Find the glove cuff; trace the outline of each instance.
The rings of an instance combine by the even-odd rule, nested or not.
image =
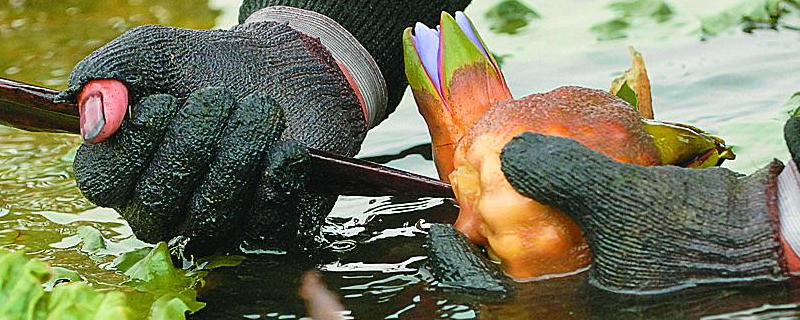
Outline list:
[[[244,22],[254,11],[271,6],[288,6],[317,12],[326,15],[343,26],[363,45],[376,61],[386,82],[388,90],[387,115],[395,110],[403,95],[407,84],[404,71],[403,60],[402,33],[405,28],[410,27],[416,22],[422,22],[428,25],[437,25],[441,11],[452,12],[465,9],[471,0],[395,0],[385,1],[363,0],[340,1],[322,0],[245,0],[240,8],[239,22]],[[376,124],[383,120],[378,118]]]
[[[777,178],[778,190],[778,200],[781,241],[787,261],[788,268],[791,273],[797,273],[800,269],[800,259],[797,254],[800,250],[800,174],[794,161],[790,161]]]
[[[386,83],[377,64],[371,55],[358,41],[355,37],[335,21],[326,16],[313,11],[284,6],[272,6],[257,11],[249,16],[245,23],[271,22],[286,23],[291,27],[310,36],[317,37],[351,80],[361,103],[368,128],[374,127],[380,119],[385,118],[387,99],[387,90]]]
[[[744,198],[739,208],[748,220],[748,222],[739,237],[731,237],[741,245],[733,251],[740,251],[743,255],[729,262],[736,263],[730,275],[734,277],[746,278],[765,278],[775,280],[785,279],[789,272],[786,256],[782,245],[781,226],[779,215],[778,188],[778,175],[785,168],[780,161],[773,160],[769,165],[745,178],[741,186]]]

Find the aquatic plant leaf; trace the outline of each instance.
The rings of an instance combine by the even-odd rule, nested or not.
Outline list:
[[[45,290],[52,290],[56,285],[57,281],[64,283],[63,281],[67,280],[67,283],[72,282],[79,282],[83,280],[79,273],[73,270],[61,267],[51,267],[52,277],[44,284]]]
[[[615,39],[626,38],[628,34],[628,30],[633,26],[639,25],[647,21],[651,21],[657,23],[664,23],[671,20],[675,12],[673,8],[666,2],[662,0],[626,0],[611,2],[607,7],[615,12],[615,17],[605,22],[596,24],[589,29],[597,35],[599,40],[611,40]]]
[[[206,257],[201,259],[196,263],[197,267],[206,270],[210,270],[222,267],[234,267],[239,265],[246,259],[244,256],[234,255],[227,255],[223,256],[214,256]]]
[[[112,265],[115,269],[123,273],[127,271],[151,252],[152,248],[145,247],[124,253],[116,258],[113,262]]]
[[[176,268],[173,264],[169,248],[166,243],[161,242],[146,253],[142,250],[136,250],[117,259],[114,264],[129,277],[128,284],[141,292],[149,293],[148,297],[152,299],[150,306],[150,319],[185,319],[185,312],[196,312],[206,305],[196,299],[196,287],[204,285],[203,278],[207,275],[209,270],[221,267],[230,267],[239,265],[245,258],[241,256],[214,256],[203,258],[191,266],[188,270]]]
[[[50,278],[51,274],[46,265],[41,262],[28,260],[21,251],[11,252],[0,250],[0,302],[0,318],[21,319],[32,319],[35,313],[37,304],[44,299],[45,292],[41,285]]]
[[[490,22],[490,29],[495,32],[509,34],[516,34],[521,29],[527,26],[533,20],[541,18],[540,14],[527,5],[517,0],[506,0],[498,3],[488,10],[485,15]]]
[[[726,145],[724,140],[716,136],[709,134],[698,128],[681,124],[642,119],[643,127],[653,138],[655,144],[661,156],[662,165],[673,165],[691,168],[703,168],[721,165],[723,161],[736,159],[731,147]]]
[[[53,277],[53,271],[46,263],[27,258],[22,251],[10,252],[0,249],[0,303],[0,319],[21,319],[28,320],[51,319],[68,319],[125,320],[130,319],[130,309],[126,304],[125,295],[119,292],[101,292],[94,289],[86,283],[80,282],[58,285],[49,292],[45,291],[43,284]]]
[[[78,234],[82,241],[81,251],[89,253],[95,253],[98,251],[106,248],[105,240],[102,235],[100,231],[90,226],[81,226],[77,228]]]
[[[784,105],[784,109],[789,111],[788,112],[789,116],[800,116],[800,92],[795,92],[790,98]]]
[[[645,65],[642,55],[632,47],[628,47],[632,62],[631,68],[625,71],[623,75],[612,82],[610,93],[618,96],[632,105],[639,113],[643,117],[650,119],[654,119],[654,114],[652,106],[652,100],[650,84]],[[628,90],[633,91],[633,95]],[[636,103],[631,103],[634,99]]]
[[[621,1],[613,2],[607,6],[608,8],[618,13],[622,17],[648,17],[653,19],[658,22],[663,22],[671,19],[675,12],[673,8],[665,2],[660,0],[632,0],[628,1]]]
[[[40,312],[45,315],[42,319],[116,319],[121,320],[130,319],[132,311],[128,306],[124,293],[114,291],[106,292],[101,292],[94,289],[88,284],[84,282],[77,282],[57,286],[51,291],[45,308]]]
[[[123,273],[129,277],[129,281],[131,285],[141,291],[156,293],[182,291],[193,286],[197,280],[187,276],[187,271],[179,269],[174,266],[166,243],[162,242],[156,245],[149,253]]]
[[[197,301],[197,291],[190,289],[188,289],[177,293],[166,294],[157,299],[153,304],[149,316],[148,320],[164,320],[185,319],[186,312],[194,313],[205,307],[205,303]]]
[[[745,0],[717,14],[701,18],[701,31],[706,35],[713,36],[734,28],[739,26],[744,32],[749,32],[755,29],[768,29],[775,28],[778,24],[780,19],[787,13],[800,11],[800,1],[796,0]]]
[[[615,93],[618,97],[622,99],[638,110],[638,98],[637,94],[633,89],[628,86],[627,81],[624,81],[617,92]]]
[[[589,29],[593,32],[598,35],[598,40],[611,40],[625,38],[627,37],[627,30],[631,24],[624,19],[619,18],[615,18],[605,22],[596,24]]]
[[[673,165],[691,168],[702,168],[721,165],[723,161],[736,159],[732,148],[726,145],[724,140],[695,127],[681,124],[654,121],[650,83],[642,55],[630,46],[629,51],[632,61],[632,66],[623,75],[612,82],[610,92],[633,106],[642,118],[642,125],[652,138],[659,153],[662,165]]]

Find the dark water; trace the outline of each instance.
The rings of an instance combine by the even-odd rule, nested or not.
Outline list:
[[[509,28],[484,16],[499,0],[477,0],[467,12],[477,23],[493,52],[502,57],[506,77],[516,97],[571,84],[608,89],[611,80],[629,65],[626,46],[633,45],[644,54],[652,83],[657,119],[687,122],[718,134],[734,145],[740,158],[725,165],[741,172],[751,172],[774,157],[784,160],[787,156],[780,130],[792,105],[785,104],[794,92],[800,91],[800,33],[786,30],[746,33],[736,30],[702,41],[699,19],[734,5],[736,1],[669,1],[674,13],[667,16],[630,17],[607,7],[610,1],[528,1],[541,17],[524,26],[512,21]],[[326,283],[338,293],[357,319],[422,319],[437,318],[532,319],[751,318],[791,318],[800,315],[800,292],[790,284],[746,284],[736,287],[708,287],[655,298],[630,298],[604,294],[584,284],[585,275],[519,285],[519,295],[508,303],[492,304],[427,286],[418,268],[424,264],[422,223],[452,222],[458,210],[451,202],[437,199],[365,198],[341,198],[323,230],[332,241],[331,256],[318,261],[283,255],[251,255],[241,267],[216,271],[200,297],[209,304],[195,319],[294,319],[302,317],[304,308],[295,294],[299,275],[306,269],[321,269]],[[71,159],[79,140],[74,136],[26,133],[0,126],[0,248],[25,249],[33,256],[78,272],[97,287],[117,287],[123,278],[109,268],[108,261],[93,261],[79,250],[76,228],[87,224],[100,230],[111,243],[105,252],[112,256],[144,244],[133,238],[127,225],[111,210],[95,207],[82,198],[72,179]],[[62,89],[72,66],[85,55],[131,26],[152,23],[197,28],[228,27],[235,22],[238,0],[192,1],[123,0],[117,1],[67,0],[63,1],[0,0],[0,76]],[[435,176],[434,165],[418,152],[429,139],[426,128],[411,99],[406,99],[396,113],[369,134],[360,156],[385,161],[391,166]]]

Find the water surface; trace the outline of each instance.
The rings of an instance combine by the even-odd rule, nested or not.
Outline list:
[[[608,7],[609,1],[526,1],[542,17],[514,30],[490,29],[494,22],[484,16],[499,0],[479,0],[466,12],[474,19],[492,51],[503,58],[503,70],[516,97],[549,90],[564,84],[604,88],[629,65],[626,46],[633,45],[644,55],[653,87],[655,114],[658,119],[691,123],[723,137],[736,148],[738,159],[725,165],[744,174],[755,170],[773,158],[786,159],[788,155],[781,136],[782,125],[793,106],[784,104],[800,87],[800,32],[761,30],[750,33],[735,30],[701,41],[699,18],[730,8],[736,1],[670,1],[671,15],[631,18]],[[489,319],[564,319],[788,317],[798,316],[799,292],[787,284],[745,284],[740,286],[704,288],[661,297],[631,299],[602,293],[584,284],[582,276],[519,285],[520,294],[510,302],[493,305],[428,286],[418,268],[424,264],[422,224],[432,222],[453,222],[458,208],[449,201],[438,199],[368,198],[342,197],[324,227],[325,236],[332,240],[331,257],[318,261],[283,255],[251,255],[242,267],[216,271],[200,298],[209,305],[194,318],[295,319],[303,316],[303,307],[295,293],[298,276],[306,269],[319,268],[329,286],[339,293],[356,319],[484,318]],[[87,281],[101,288],[118,286],[123,277],[110,270],[107,261],[95,261],[80,251],[75,229],[87,224],[100,230],[113,244],[106,251],[111,256],[144,245],[133,237],[125,222],[112,210],[95,207],[81,196],[72,178],[71,161],[79,141],[74,135],[32,134],[0,126],[0,248],[25,249],[31,255],[59,266],[79,271]],[[104,1],[35,1],[13,0],[0,3],[0,76],[62,89],[73,65],[87,54],[130,27],[151,23],[196,28],[227,28],[236,22],[238,0],[186,1],[130,0]],[[429,142],[427,130],[408,94],[396,113],[368,135],[360,156],[387,161],[392,166],[428,175],[435,175],[434,167],[419,146]]]

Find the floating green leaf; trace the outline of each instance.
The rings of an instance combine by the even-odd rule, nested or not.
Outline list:
[[[198,279],[187,276],[188,272],[184,270],[174,267],[166,243],[162,242],[155,246],[149,253],[140,260],[124,271],[124,274],[129,277],[129,284],[140,291],[156,293],[182,291],[193,286]]]
[[[597,24],[591,27],[591,31],[597,35],[599,40],[608,40],[619,39],[627,37],[627,31],[631,24],[625,19],[621,18],[616,18],[605,22]]]
[[[498,33],[515,34],[521,29],[527,26],[531,20],[540,18],[541,17],[538,13],[528,6],[521,2],[516,0],[506,0],[498,3],[486,12],[486,16],[490,23],[490,29]]]
[[[124,253],[116,258],[113,263],[113,267],[122,272],[126,272],[142,259],[149,254],[152,249],[150,248],[140,248],[135,250]]]
[[[629,0],[627,1],[621,1],[613,2],[607,6],[608,8],[616,12],[621,17],[631,18],[642,17],[650,18],[658,22],[664,22],[670,20],[674,14],[674,9],[664,1],[658,0]]]
[[[106,244],[101,232],[94,228],[90,226],[81,226],[77,228],[78,234],[81,239],[83,244],[81,248],[81,251],[89,253],[95,253],[98,251],[106,248]]]
[[[126,320],[131,318],[131,310],[127,305],[126,298],[123,293],[114,291],[108,292],[101,292],[94,289],[85,282],[77,282],[57,286],[51,291],[46,304],[42,310],[37,310],[40,315],[45,317],[36,319],[93,319],[98,320],[103,319]]]
[[[800,5],[800,0],[745,0],[717,14],[715,14],[701,19],[701,29],[704,34],[713,36],[736,27],[741,27],[745,32],[749,32],[755,29],[774,28],[778,25],[779,21],[784,15],[794,11],[796,14]]]
[[[158,298],[153,304],[149,316],[149,320],[164,320],[185,319],[186,312],[194,313],[203,308],[206,304],[196,300],[197,291],[190,289],[188,289],[177,293],[166,294]]]
[[[637,24],[643,20],[651,20],[657,23],[663,23],[671,20],[674,14],[674,9],[664,1],[660,0],[626,0],[613,2],[607,7],[615,12],[615,17],[605,22],[599,23],[593,26],[590,30],[597,35],[599,40],[610,40],[628,37],[628,29]]]
[[[119,292],[99,292],[82,282],[71,283],[57,286],[47,293],[42,285],[52,278],[53,272],[46,263],[28,259],[22,251],[10,252],[0,249],[0,303],[0,319],[38,320],[43,319],[64,319],[125,320],[130,319],[130,308],[126,306],[125,296]]]
[[[158,319],[184,319],[187,312],[196,312],[204,307],[205,303],[198,301],[196,287],[201,284],[205,275],[213,268],[239,265],[244,258],[240,256],[220,256],[204,258],[187,270],[174,267],[166,243],[161,242],[152,248],[143,248],[121,255],[112,265],[129,277],[126,283],[132,289],[113,291],[100,291],[81,281],[80,275],[73,271],[61,268],[50,268],[46,263],[29,259],[21,252],[0,251],[0,313],[0,319],[38,320],[43,319],[93,319],[97,320]],[[97,235],[91,227],[81,230],[81,237],[97,244]],[[51,285],[55,278],[69,278],[72,282],[55,286]],[[148,313],[131,314],[130,310],[149,310]],[[52,289],[49,293],[43,284]]]

